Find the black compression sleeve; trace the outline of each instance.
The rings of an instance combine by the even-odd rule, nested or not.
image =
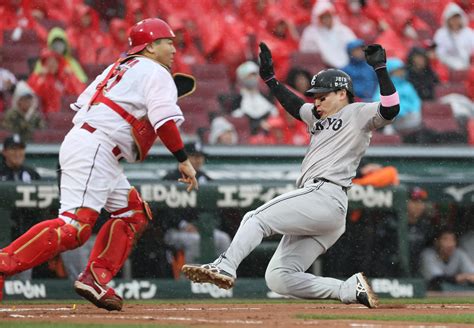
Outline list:
[[[380,90],[380,94],[383,96],[388,96],[394,94],[396,91],[395,87],[392,82],[386,68],[383,67],[375,70],[379,82]],[[388,107],[380,106],[380,112],[383,117],[388,120],[392,120],[399,112],[400,109],[399,104],[392,106]]]
[[[283,85],[277,80],[277,79],[273,78],[266,82],[266,83],[269,88],[274,96],[275,96],[286,111],[295,118],[302,121],[299,111],[301,107],[305,102],[304,100],[296,95]]]

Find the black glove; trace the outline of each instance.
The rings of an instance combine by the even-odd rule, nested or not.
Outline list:
[[[275,75],[274,73],[273,62],[271,52],[267,45],[263,42],[262,41],[259,45],[260,49],[259,57],[260,67],[259,72],[260,76],[265,82],[271,79]]]
[[[386,66],[386,54],[385,50],[381,45],[377,44],[371,44],[364,48],[365,56],[367,63],[375,69]]]

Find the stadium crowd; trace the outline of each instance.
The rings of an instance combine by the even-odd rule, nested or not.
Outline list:
[[[471,0],[403,1],[383,0],[222,0],[180,1],[107,0],[101,1],[75,0],[1,0],[0,5],[0,103],[1,139],[13,132],[34,143],[59,143],[71,125],[72,111],[68,106],[90,81],[108,65],[124,54],[128,47],[127,30],[135,23],[147,17],[159,17],[167,21],[174,30],[176,52],[173,71],[191,74],[197,78],[197,88],[195,94],[179,102],[187,120],[182,127],[184,134],[200,137],[204,143],[301,145],[309,142],[303,125],[288,116],[269,95],[257,76],[258,70],[256,63],[258,42],[263,41],[272,49],[278,78],[297,91],[306,90],[313,74],[326,67],[335,67],[345,70],[354,80],[356,98],[366,101],[378,100],[374,73],[365,62],[362,49],[367,43],[381,43],[387,51],[389,71],[400,95],[402,108],[395,127],[374,133],[372,144],[429,143],[474,143],[474,4]]]

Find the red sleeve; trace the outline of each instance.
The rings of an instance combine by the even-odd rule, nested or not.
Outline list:
[[[157,134],[163,143],[167,148],[169,150],[174,153],[184,148],[184,145],[179,132],[178,128],[173,120],[169,120],[161,126],[156,130]]]

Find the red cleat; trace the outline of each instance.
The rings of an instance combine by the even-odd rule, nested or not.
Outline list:
[[[86,270],[81,273],[76,281],[75,280],[74,286],[76,293],[91,302],[98,307],[105,309],[109,311],[120,311],[123,305],[123,301],[121,297],[117,295],[113,289],[105,285],[99,284],[94,278],[90,271],[86,269]]]

